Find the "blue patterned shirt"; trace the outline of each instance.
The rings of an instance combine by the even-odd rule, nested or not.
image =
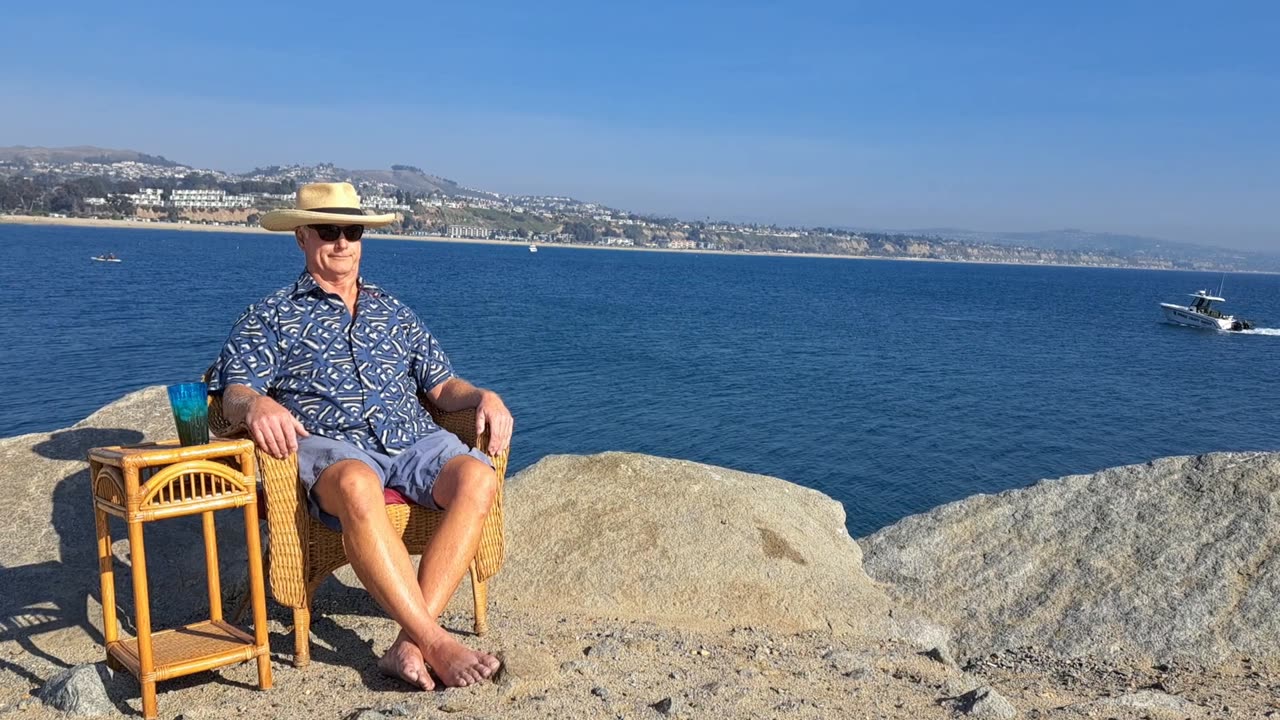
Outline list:
[[[411,309],[377,287],[360,280],[354,322],[342,299],[320,287],[306,270],[294,282],[250,306],[236,323],[210,373],[210,391],[217,393],[234,384],[247,386],[276,400],[298,418],[309,433],[351,443],[363,449],[393,455],[438,429],[416,397],[453,376],[450,362],[436,340]]]

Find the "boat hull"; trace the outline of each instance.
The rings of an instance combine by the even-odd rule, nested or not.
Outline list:
[[[1161,307],[1167,320],[1172,323],[1190,327],[1227,331],[1240,329],[1233,318],[1214,318],[1195,312],[1191,308],[1161,302]]]

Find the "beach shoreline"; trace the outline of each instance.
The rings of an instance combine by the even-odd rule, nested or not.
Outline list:
[[[563,243],[540,243],[538,248],[562,248],[576,250],[596,250],[757,257],[805,258],[944,263],[1028,267],[1057,267],[1117,270],[1143,270],[1185,272],[1222,272],[1217,270],[1182,268],[1166,268],[1132,265],[1093,265],[1062,263],[1032,263],[965,260],[913,257],[765,251],[744,251],[700,249],[679,249],[594,245]],[[0,215],[0,225],[23,225],[205,232],[214,232],[234,234],[280,234],[260,227],[213,225],[164,221],[145,221],[17,215]],[[365,236],[373,239],[508,246],[528,245],[528,240],[504,240],[397,234],[369,231]],[[1280,273],[1254,270],[1232,270],[1227,272],[1235,273],[1273,275]]]

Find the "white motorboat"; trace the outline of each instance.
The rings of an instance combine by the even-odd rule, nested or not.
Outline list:
[[[91,256],[92,261],[119,263],[123,260],[117,257],[113,254],[105,254],[107,255]]]
[[[529,252],[534,253],[538,252],[538,248],[536,244],[532,243],[530,243],[528,247]]]
[[[1167,320],[1176,324],[1193,327],[1226,331],[1239,331],[1252,329],[1253,325],[1248,321],[1223,314],[1211,306],[1216,302],[1226,302],[1223,298],[1208,294],[1206,289],[1190,295],[1194,299],[1191,305],[1185,306],[1168,303],[1160,303],[1161,307]]]

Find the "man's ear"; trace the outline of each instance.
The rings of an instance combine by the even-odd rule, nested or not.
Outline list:
[[[299,248],[304,250],[303,233],[300,228],[295,228],[294,232],[295,234],[295,239]]]

